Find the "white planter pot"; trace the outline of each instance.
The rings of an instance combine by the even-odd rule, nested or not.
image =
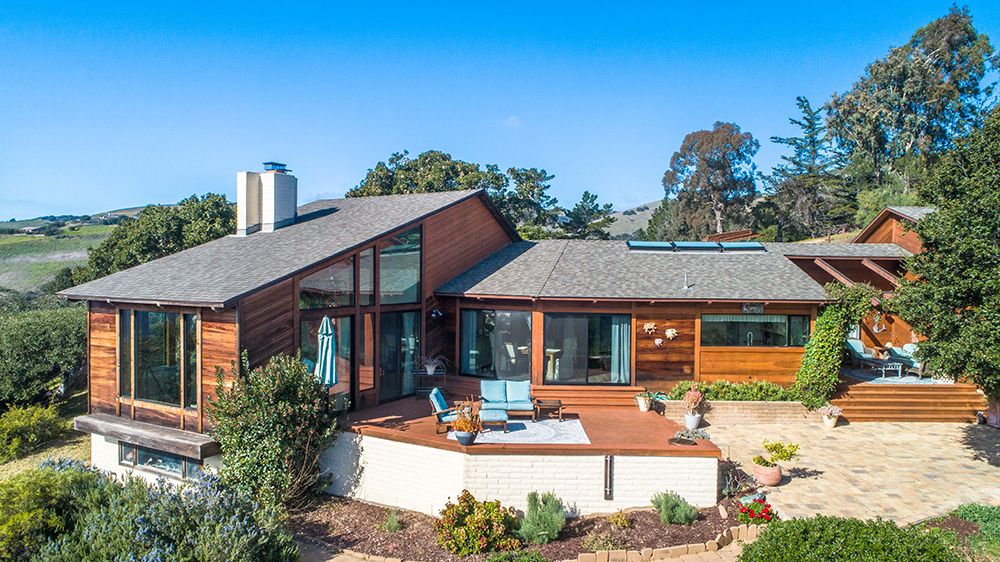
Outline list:
[[[687,414],[687,412],[684,416],[685,427],[689,430],[693,430],[697,429],[700,425],[702,417],[702,414]]]
[[[651,405],[651,399],[647,397],[636,397],[636,400],[638,407],[641,412],[649,412]]]
[[[832,428],[836,427],[838,420],[839,416],[831,416],[823,415],[823,421],[825,428]]]
[[[436,373],[436,367],[434,366],[425,366],[425,370],[427,375],[430,376],[434,376]]]

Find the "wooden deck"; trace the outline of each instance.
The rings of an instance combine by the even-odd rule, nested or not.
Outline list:
[[[459,451],[472,455],[498,454],[517,455],[593,455],[711,457],[721,457],[720,449],[708,441],[700,441],[694,446],[671,445],[666,441],[684,427],[653,412],[640,412],[636,407],[604,406],[565,406],[564,414],[565,419],[579,419],[590,440],[591,444],[474,444],[469,447],[463,447],[443,433],[436,435],[434,419],[429,415],[430,405],[426,397],[406,398],[372,408],[350,413],[348,430],[364,435],[448,450]],[[530,423],[530,417],[513,417],[512,421],[523,419]]]
[[[970,423],[976,421],[976,412],[986,409],[985,397],[975,385],[965,383],[945,384],[875,384],[844,376],[837,392],[830,402],[843,409],[843,417],[851,422],[935,422]]]

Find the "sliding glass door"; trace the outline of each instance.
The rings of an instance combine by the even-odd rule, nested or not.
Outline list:
[[[380,373],[379,400],[383,402],[413,394],[415,389],[414,372],[420,357],[420,311],[408,311],[405,312],[380,313],[379,340]]]
[[[631,377],[631,320],[629,315],[597,314],[546,314],[544,329],[544,384],[599,385],[629,384]]]

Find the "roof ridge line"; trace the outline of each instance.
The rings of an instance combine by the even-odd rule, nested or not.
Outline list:
[[[544,291],[545,287],[551,278],[555,269],[561,260],[571,240],[567,239],[564,242],[563,246],[549,271],[535,296],[539,298]]]

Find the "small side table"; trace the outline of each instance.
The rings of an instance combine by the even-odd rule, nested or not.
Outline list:
[[[536,399],[534,402],[533,422],[537,422],[539,416],[543,410],[556,410],[558,414],[558,418],[561,423],[563,420],[563,405],[561,400],[556,399],[548,400]]]

